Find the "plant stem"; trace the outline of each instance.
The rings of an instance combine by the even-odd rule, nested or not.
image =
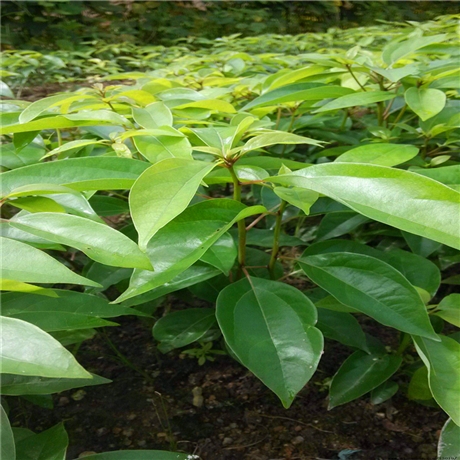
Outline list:
[[[275,280],[275,265],[277,260],[279,249],[279,236],[280,238],[282,219],[284,210],[286,206],[286,201],[282,200],[277,214],[274,232],[274,238],[272,251],[270,260],[268,266],[271,278]]]
[[[365,88],[359,81],[352,70],[350,65],[346,65],[346,67],[351,75],[352,77],[361,89],[365,92],[368,91]]]
[[[61,147],[62,145],[62,138],[60,129],[56,129],[57,136],[58,142],[58,147]]]
[[[348,117],[348,110],[345,110],[344,116],[340,127],[339,129],[340,131],[344,131]]]
[[[246,220],[242,219],[237,223],[238,227],[238,258],[239,268],[237,274],[237,279],[241,278],[242,274],[242,269],[245,265],[246,245],[246,228],[245,221]],[[241,202],[241,185],[232,166],[229,169],[233,182],[234,189],[233,192],[233,200]]]
[[[275,129],[278,129],[281,117],[282,108],[280,107],[278,107],[276,122]]]
[[[298,107],[296,106],[292,112],[290,123],[286,131],[286,132],[290,133],[292,129],[293,125],[295,121],[295,115]],[[281,154],[281,157],[283,157],[287,147],[287,144],[284,144]]]
[[[392,124],[394,125],[398,123],[402,117],[405,112],[407,108],[407,104],[405,104],[402,108],[398,114],[396,118],[393,122]]]

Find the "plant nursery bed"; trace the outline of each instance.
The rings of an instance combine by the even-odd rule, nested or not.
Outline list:
[[[79,361],[90,371],[113,380],[110,384],[63,392],[53,396],[54,410],[42,408],[23,400],[15,400],[11,408],[12,426],[22,426],[40,432],[63,420],[70,437],[68,459],[76,458],[87,452],[101,452],[115,450],[157,449],[194,453],[204,460],[347,459],[352,460],[385,459],[435,459],[439,429],[447,418],[441,410],[411,402],[399,394],[383,404],[373,406],[367,396],[327,412],[327,383],[349,352],[345,346],[327,340],[325,354],[314,377],[300,393],[290,408],[285,410],[276,397],[257,378],[228,356],[218,356],[215,361],[198,366],[197,361],[177,352],[164,355],[157,351],[148,324],[137,319],[121,318],[122,328],[108,328],[94,339],[83,344],[77,354]],[[382,331],[366,318],[364,329],[375,334]],[[134,370],[120,360],[109,342],[127,359]],[[386,343],[393,342],[394,336],[378,337]],[[409,383],[400,379],[399,384],[403,386]]]

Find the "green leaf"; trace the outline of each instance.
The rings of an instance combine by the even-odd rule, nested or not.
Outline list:
[[[312,83],[300,83],[286,86],[268,92],[256,98],[244,106],[241,110],[246,111],[258,107],[262,107],[292,102],[297,102],[321,100],[329,98],[337,98],[354,92],[352,89],[334,85],[316,86],[312,87]]]
[[[98,144],[104,142],[103,140],[91,139],[82,139],[73,141],[63,144],[63,145],[52,150],[42,157],[42,160],[46,158],[50,157],[54,155],[58,155],[63,152],[69,151],[75,149],[80,149],[86,146]]]
[[[151,270],[152,266],[148,258],[133,241],[118,231],[104,224],[99,223],[80,217],[58,213],[36,213],[22,216],[10,222],[11,226],[51,241],[78,249],[92,259],[103,264],[113,266]]]
[[[215,163],[207,163],[179,158],[172,158],[163,160],[153,165],[140,175],[131,190],[129,201],[133,222],[139,234],[139,245],[142,250],[146,248],[149,241],[157,232],[175,217],[185,210],[195,194],[203,178],[215,167]]]
[[[3,295],[2,304],[2,312],[5,316],[17,318],[34,324],[47,332],[51,331],[84,329],[116,324],[105,321],[99,318],[110,318],[127,315],[148,316],[140,312],[117,305],[110,305],[106,299],[98,296],[71,291],[61,290],[55,290],[56,297],[50,298],[33,294],[19,293],[8,293]]]
[[[3,373],[59,378],[91,378],[91,376],[59,342],[36,326],[18,319],[4,317],[0,317],[2,329],[0,362]]]
[[[314,327],[316,320],[316,309],[309,299],[294,287],[275,281],[251,277],[232,284],[223,289],[218,297],[216,314],[218,322],[228,346],[241,362],[278,396],[286,409],[290,406],[296,394],[304,387],[315,371],[322,353],[323,341],[321,332]]]
[[[269,179],[273,182],[305,188],[326,195],[360,213],[370,218],[392,226],[442,243],[460,250],[460,227],[458,223],[460,216],[460,193],[440,183],[407,171],[373,165],[328,163],[313,166],[284,175]]]
[[[31,376],[16,375],[10,374],[2,374],[0,390],[3,395],[17,396],[20,395],[47,395],[77,388],[111,383],[111,380],[102,377],[91,373],[91,378],[84,379],[84,378],[75,379],[69,378],[50,378]]]
[[[337,239],[313,244],[306,249],[303,255],[311,255],[335,252],[345,252],[362,254],[377,258],[387,263],[395,268],[413,285],[423,289],[433,297],[439,287],[441,275],[437,266],[433,263],[423,257],[396,248],[386,251],[381,251],[366,245],[350,240],[342,240]]]
[[[271,169],[278,170],[284,165],[290,169],[295,170],[305,168],[308,164],[283,158],[264,156],[245,156],[237,159],[236,165],[244,165],[257,166],[267,170]]]
[[[173,279],[203,256],[208,249],[235,223],[239,220],[254,214],[265,212],[265,208],[261,206],[246,207],[242,204],[233,200],[217,199],[198,203],[188,208],[162,229],[152,238],[147,247],[147,253],[155,268],[154,272],[135,270],[131,278],[129,287],[115,302],[120,302],[159,287]]]
[[[430,323],[425,306],[416,289],[396,270],[388,264],[369,255],[346,253],[330,253],[311,256],[304,256],[298,260],[299,265],[311,280],[335,297],[339,302],[356,309],[370,316],[383,324],[408,333],[420,332],[416,334],[431,338],[437,337]]]
[[[185,137],[161,136],[139,136],[134,139],[134,143],[139,152],[152,163],[156,163],[167,158],[177,158],[192,159],[192,148],[189,140]]]
[[[363,224],[371,221],[366,217],[351,211],[339,211],[337,212],[332,212],[325,215],[321,221],[316,236],[316,242],[338,237],[351,232]]]
[[[438,242],[409,233],[403,231],[402,234],[412,252],[424,258],[426,258],[441,247],[443,245]]]
[[[449,337],[439,335],[440,342],[420,337],[413,337],[416,349],[418,353],[428,370],[429,386],[434,398],[439,405],[452,419],[458,425],[460,425],[460,354],[460,343]]]
[[[452,419],[449,418],[446,422],[442,429],[438,445],[438,450],[437,454],[439,459],[454,459],[460,457],[460,427],[454,423]]]
[[[255,228],[253,226],[247,233],[246,241],[247,245],[250,245],[268,248],[272,248],[273,244],[274,235],[272,230]],[[307,243],[296,237],[282,233],[281,233],[279,237],[279,246],[306,246]],[[231,230],[231,232],[234,236],[236,240],[237,237],[237,232],[235,228],[235,231]]]
[[[64,185],[78,191],[91,190],[104,190],[129,189],[142,172],[149,168],[147,163],[135,160],[122,158],[89,157],[85,158],[66,159],[62,161],[50,162],[23,167],[2,174],[1,189],[1,195],[6,197],[12,190],[29,185],[42,183]]]
[[[225,233],[204,253],[200,260],[217,268],[227,275],[233,266],[237,256],[237,248],[234,240],[229,233]]]
[[[312,191],[297,187],[288,188],[284,187],[274,187],[273,192],[283,200],[284,200],[290,204],[299,208],[308,216],[312,205],[316,202],[319,197],[318,193]]]
[[[16,460],[16,452],[13,434],[8,418],[3,406],[0,406],[0,458],[5,459]],[[2,379],[5,377],[2,375]]]
[[[425,176],[447,185],[451,186],[460,185],[460,165],[458,164],[456,165],[441,167],[426,169],[415,169],[411,171],[424,176]]]
[[[408,395],[409,399],[421,401],[425,401],[433,399],[433,397],[429,387],[428,378],[428,372],[427,367],[423,365],[419,368],[413,374],[409,384],[408,391]]]
[[[260,149],[269,146],[279,144],[306,144],[318,146],[322,146],[323,142],[312,139],[294,134],[281,131],[272,131],[254,137],[249,140],[244,146],[241,151],[242,155],[243,154],[250,151]]]
[[[385,91],[373,91],[371,92],[362,92],[344,95],[334,100],[313,111],[312,113],[319,113],[357,106],[363,106],[392,99],[396,97],[396,94]]]
[[[78,284],[99,287],[100,285],[73,272],[48,254],[27,244],[6,238],[0,237],[0,244],[2,248],[1,260],[2,262],[2,277],[13,280],[21,281],[29,283],[61,283]]]
[[[1,279],[0,282],[0,291],[8,291],[29,293],[46,296],[53,297],[57,297],[57,294],[53,290],[40,287],[26,283],[21,282],[13,280]]]
[[[445,107],[446,101],[446,96],[444,92],[438,89],[410,87],[405,93],[404,96],[407,104],[411,109],[414,112],[424,121],[433,117],[439,113]]]
[[[444,40],[448,36],[445,34],[440,34],[436,35],[423,37],[416,36],[404,41],[396,40],[391,41],[383,50],[382,55],[382,59],[386,64],[390,65],[396,62],[402,58],[413,53],[419,49],[434,43],[438,43]]]
[[[318,308],[318,319],[317,328],[322,332],[325,337],[339,342],[351,347],[360,349],[369,352],[365,335],[358,322],[350,313],[334,311],[323,308]]]
[[[203,263],[198,262],[185,270],[170,281],[165,283],[159,287],[137,296],[129,299],[121,303],[120,306],[127,307],[138,305],[158,299],[167,294],[192,286],[196,284],[213,278],[222,273],[216,268]]]
[[[451,294],[441,300],[436,309],[436,315],[440,317],[446,321],[460,328],[460,294]]]
[[[65,460],[68,443],[68,436],[62,423],[38,434],[34,434],[17,441],[16,447],[17,453],[17,459],[32,460]]]
[[[400,386],[395,382],[387,380],[387,381],[383,383],[378,387],[373,389],[371,393],[371,403],[375,405],[381,404],[389,399],[396,394]]]
[[[190,454],[174,453],[175,452],[152,450],[137,450],[132,451],[124,450],[122,451],[115,451],[86,456],[85,455],[85,460],[194,460],[194,459],[198,460],[198,457]]]
[[[188,308],[188,309],[171,313],[163,317],[156,322],[152,330],[152,334],[155,339],[161,342],[160,346],[162,352],[165,352],[188,345],[202,338],[216,322],[215,311],[209,308]]]
[[[171,112],[169,108],[162,102],[155,102],[148,105],[142,109],[134,107],[133,110],[133,117],[136,122],[142,127],[146,129],[155,129],[164,126],[173,126],[173,117]]]
[[[330,386],[329,410],[333,408],[356,399],[376,388],[391,377],[398,369],[402,362],[402,356],[388,355],[367,354],[362,351],[357,351],[347,358],[334,376]]]
[[[418,148],[412,145],[375,143],[361,146],[353,148],[338,157],[335,161],[338,162],[365,163],[391,167],[408,161],[416,156],[418,152]]]
[[[183,104],[178,105],[173,107],[173,110],[180,110],[194,108],[207,109],[223,113],[236,113],[236,111],[232,104],[222,100],[216,99],[211,99],[207,100],[202,100],[190,102]]]

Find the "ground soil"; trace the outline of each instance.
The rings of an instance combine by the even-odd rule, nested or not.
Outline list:
[[[43,409],[26,401],[10,399],[13,425],[27,427],[38,432],[63,420],[70,437],[68,459],[73,459],[85,452],[100,452],[114,450],[154,449],[180,451],[199,455],[202,460],[281,460],[308,459],[322,460],[435,459],[437,438],[446,416],[441,410],[411,402],[400,393],[382,405],[372,406],[368,396],[327,412],[327,382],[350,352],[345,346],[327,340],[325,352],[316,375],[299,394],[290,408],[284,410],[278,399],[257,378],[228,356],[218,356],[216,360],[199,366],[197,361],[175,352],[164,355],[158,352],[151,336],[150,325],[139,319],[121,318],[121,327],[106,328],[106,336],[140,373],[121,362],[102,334],[83,344],[76,357],[88,370],[113,380],[111,384],[64,392],[54,396],[54,410]],[[371,320],[366,319],[365,329],[376,327]],[[203,398],[203,406],[197,407],[200,398],[195,397],[200,392]],[[403,378],[398,381],[403,386],[408,383]],[[385,342],[394,340],[390,334]],[[349,450],[359,450],[351,455]]]

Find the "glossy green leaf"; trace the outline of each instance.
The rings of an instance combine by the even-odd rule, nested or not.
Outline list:
[[[436,315],[440,317],[446,321],[460,328],[460,294],[451,294],[446,297],[444,297],[438,305],[436,309]]]
[[[309,299],[294,287],[274,281],[251,277],[232,284],[222,290],[217,300],[217,309],[216,314],[218,322],[228,346],[241,362],[278,396],[286,408],[290,406],[296,394],[304,387],[315,371],[322,353],[323,341],[321,332],[314,327],[316,320],[316,309]]]
[[[0,458],[12,460],[16,460],[16,452],[14,439],[12,430],[6,413],[3,407],[4,406],[0,406]],[[2,374],[2,380],[4,377]]]
[[[423,289],[433,296],[439,287],[440,283],[440,272],[437,266],[433,263],[425,258],[397,248],[393,248],[387,251],[381,251],[371,247],[354,241],[337,239],[333,240],[316,243],[308,247],[302,255],[311,255],[335,252],[345,252],[362,254],[377,258],[387,263],[396,269],[413,285]]]
[[[439,167],[435,168],[413,169],[412,171],[416,173],[430,178],[442,183],[450,186],[454,185],[460,185],[460,165],[456,165]]]
[[[404,163],[415,157],[418,152],[418,148],[412,145],[396,144],[376,143],[372,144],[364,145],[350,149],[338,157],[335,161],[338,162],[365,163],[391,167],[397,165]]]
[[[151,166],[138,178],[131,190],[129,201],[133,222],[139,234],[139,245],[142,249],[146,248],[149,241],[157,232],[175,217],[185,210],[195,194],[203,178],[214,168],[215,164],[177,158],[163,160]]]
[[[268,92],[256,98],[244,106],[242,110],[246,111],[258,107],[263,107],[291,102],[316,101],[329,98],[337,98],[354,92],[352,89],[334,85],[316,86],[316,84],[313,88],[311,83],[299,83],[282,87]]]
[[[351,347],[360,349],[368,352],[368,349],[365,336],[363,331],[357,320],[350,313],[334,311],[323,308],[318,308],[318,319],[317,328],[322,332],[325,337],[339,342]]]
[[[124,450],[122,451],[115,451],[86,456],[85,455],[85,460],[194,460],[199,458],[192,454],[174,453],[174,452],[154,450]]]
[[[418,330],[418,335],[433,338],[437,337],[430,323],[425,306],[416,289],[395,268],[369,255],[346,253],[331,253],[309,256],[303,256],[297,262],[310,279],[333,296],[342,303],[358,310],[370,316],[383,324],[411,334]]]
[[[357,106],[364,106],[375,103],[389,100],[395,98],[396,94],[385,91],[374,91],[370,92],[362,92],[345,95],[325,104],[311,113],[320,113]]]
[[[59,393],[66,390],[84,387],[111,383],[111,380],[102,377],[91,373],[91,378],[84,379],[60,378],[50,378],[31,376],[16,375],[10,374],[2,374],[2,378],[0,388],[1,393],[4,395],[18,396],[19,395],[46,395],[55,393]]]
[[[308,164],[284,158],[273,157],[265,156],[245,156],[238,159],[235,165],[244,165],[257,166],[267,170],[273,169],[274,170],[278,170],[284,165],[290,169],[295,170],[307,167]]]
[[[442,245],[441,243],[406,232],[403,231],[402,234],[412,252],[422,257],[426,258],[441,247]]]
[[[270,248],[273,246],[273,240],[274,238],[273,231],[268,229],[261,229],[252,227],[247,233],[246,240],[248,245],[259,246],[259,247]],[[296,237],[287,234],[281,233],[279,238],[279,242],[280,246],[306,246],[307,243]],[[236,229],[230,231],[236,240],[237,237],[237,233]]]
[[[36,326],[18,319],[1,317],[2,332],[0,358],[3,373],[59,378],[91,378],[91,376],[59,342]]]
[[[460,343],[449,337],[439,335],[440,342],[420,337],[413,337],[416,349],[418,353],[428,370],[429,386],[435,400],[457,425],[460,425]]]
[[[83,329],[113,325],[116,324],[100,318],[110,318],[127,315],[148,316],[140,312],[117,305],[110,305],[106,299],[98,296],[71,291],[55,290],[56,297],[50,298],[34,294],[16,293],[4,294],[2,301],[2,313],[6,316],[23,320],[33,324],[48,332],[53,331]]]
[[[444,92],[438,89],[426,88],[421,88],[411,87],[404,94],[407,105],[424,121],[433,117],[439,113],[445,107],[446,101],[446,96]]]
[[[152,330],[153,337],[160,342],[161,351],[165,352],[188,345],[202,338],[216,322],[215,313],[214,309],[206,308],[189,308],[187,309],[171,313],[163,317],[156,322]]]
[[[327,196],[370,218],[392,226],[445,244],[460,249],[460,228],[458,224],[460,217],[460,193],[440,183],[407,171],[373,165],[328,163],[313,166],[271,179],[273,182],[310,189]]]
[[[387,380],[387,381],[383,383],[377,387],[372,390],[371,395],[371,403],[375,405],[381,404],[389,399],[396,394],[400,386],[395,382]]]
[[[282,199],[290,204],[299,208],[307,215],[309,215],[311,206],[318,200],[319,194],[315,192],[301,188],[297,187],[288,188],[286,187],[274,187],[273,192]]]
[[[455,459],[460,457],[460,427],[454,423],[452,419],[449,418],[444,425],[441,432],[438,445],[438,449],[437,454],[439,459]]]
[[[219,275],[221,271],[209,265],[198,262],[185,270],[170,281],[165,283],[159,287],[137,296],[124,301],[120,305],[124,307],[128,307],[138,305],[155,300],[172,292],[187,288],[204,281],[214,278]]]
[[[291,144],[306,144],[318,146],[322,146],[323,142],[301,136],[291,133],[280,131],[272,131],[267,133],[256,136],[250,139],[244,146],[241,151],[242,154],[253,150],[257,150],[268,146],[280,144],[288,145]]]
[[[7,238],[0,237],[0,243],[2,250],[1,258],[2,266],[2,277],[8,279],[32,283],[61,283],[78,284],[99,287],[100,285],[75,273],[46,253],[27,244]]]
[[[367,354],[362,351],[357,351],[347,358],[334,376],[331,383],[329,401],[329,409],[330,409],[354,400],[376,388],[391,377],[398,369],[402,362],[402,357],[394,355],[385,355]]]
[[[17,453],[17,459],[32,460],[65,460],[67,448],[69,440],[63,424],[61,423],[45,431],[38,434],[34,434],[17,441],[16,447]]]
[[[6,196],[13,190],[23,186],[42,183],[64,185],[76,190],[104,190],[129,189],[144,170],[148,168],[148,164],[140,161],[122,158],[87,157],[89,158],[78,158],[32,165],[10,171],[2,174],[1,188],[2,196]]]
[[[203,109],[207,109],[224,113],[236,113],[236,111],[232,104],[222,100],[216,99],[210,99],[208,100],[202,100],[190,102],[183,104],[177,105],[173,107],[173,110],[180,110],[194,108]]]
[[[105,141],[94,139],[81,139],[73,141],[65,143],[61,146],[54,149],[47,153],[42,159],[50,157],[54,155],[58,155],[61,153],[75,149],[80,149],[87,146],[92,145],[99,144]]]
[[[148,258],[133,241],[121,233],[107,225],[99,223],[80,217],[58,213],[36,213],[22,216],[9,223],[14,227],[54,242],[76,248],[83,252],[90,258],[100,263],[112,266],[151,270],[152,266]]]
[[[44,288],[26,283],[21,282],[13,280],[1,279],[0,282],[0,290],[3,291],[21,292],[33,294],[42,295],[50,297],[57,297],[57,294],[53,290]]]
[[[94,195],[90,200],[90,204],[96,213],[100,216],[113,216],[121,214],[125,214],[129,213],[129,207],[128,202],[122,199],[111,196],[98,195]]]
[[[247,207],[233,200],[217,199],[198,203],[188,208],[162,229],[152,238],[147,247],[147,254],[155,268],[154,272],[135,270],[131,278],[129,287],[117,300],[117,303],[159,287],[173,279],[203,256],[208,249],[235,223],[239,220],[254,214],[266,211],[265,207],[259,206]]]
[[[237,248],[234,240],[229,233],[225,233],[204,253],[200,260],[217,268],[227,275],[233,266],[237,256]]]

